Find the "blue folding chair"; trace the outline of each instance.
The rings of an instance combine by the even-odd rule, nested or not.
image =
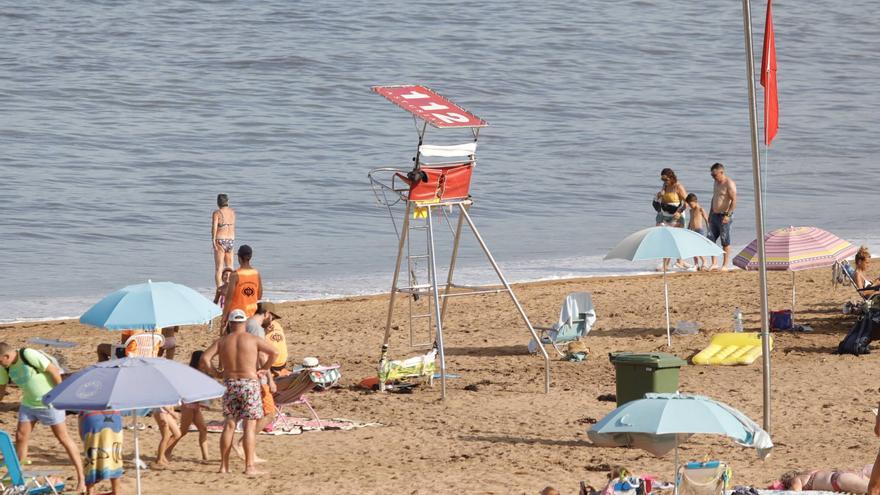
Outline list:
[[[532,339],[529,343],[528,348],[530,352],[536,353],[539,345],[551,345],[561,357],[565,355],[560,349],[558,345],[578,340],[587,335],[597,320],[595,309],[592,302],[591,294],[587,292],[578,292],[568,294],[560,310],[558,321],[551,327],[543,327],[535,326],[534,328],[541,331],[540,343]]]
[[[0,478],[0,493],[8,493],[34,495],[47,494],[59,494],[65,489],[64,482],[52,483],[48,476],[59,475],[61,471],[23,471],[12,440],[7,432],[0,430],[0,456],[2,456],[2,467],[5,471]]]

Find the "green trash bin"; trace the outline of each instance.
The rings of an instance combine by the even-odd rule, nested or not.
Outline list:
[[[609,354],[610,361],[616,367],[616,391],[617,405],[619,406],[631,401],[643,398],[646,393],[672,393],[678,391],[680,367],[687,365],[687,362],[673,355],[665,353],[648,353],[614,352]]]

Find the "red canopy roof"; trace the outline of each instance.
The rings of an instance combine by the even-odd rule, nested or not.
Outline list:
[[[372,90],[437,128],[466,128],[485,127],[489,123],[465,110],[427,87],[418,85],[398,85],[396,86],[374,86]]]

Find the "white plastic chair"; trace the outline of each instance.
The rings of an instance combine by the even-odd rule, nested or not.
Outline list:
[[[126,349],[126,357],[158,357],[158,352],[164,343],[164,337],[157,331],[151,331],[130,336],[123,345],[114,345],[111,354],[111,359],[116,359],[116,353],[118,348]]]

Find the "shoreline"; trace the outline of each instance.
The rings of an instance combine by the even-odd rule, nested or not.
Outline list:
[[[513,281],[509,282],[513,286],[538,284],[559,281],[563,282],[580,280],[661,275],[657,272],[647,271],[637,271],[632,273],[620,272],[570,277],[563,276]],[[388,296],[391,292],[373,292],[346,294],[328,297],[324,297],[284,299],[265,299],[280,304],[322,301],[334,301],[360,297],[371,297]],[[20,324],[35,323],[47,323],[78,320],[79,316],[54,316],[50,317],[43,317],[25,318],[6,321],[0,320],[0,330],[6,327]],[[668,275],[679,273],[694,273],[696,272],[669,271]],[[271,289],[266,292],[272,294]],[[88,310],[88,306],[82,310]],[[100,298],[93,301],[97,302]]]

